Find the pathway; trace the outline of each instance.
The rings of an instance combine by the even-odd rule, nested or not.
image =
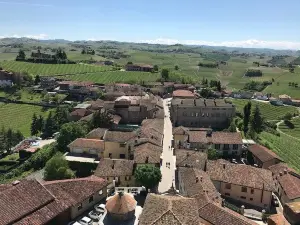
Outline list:
[[[170,99],[164,99],[163,102],[164,112],[166,116],[164,119],[164,134],[163,147],[162,160],[162,164],[160,168],[161,170],[162,175],[162,179],[160,183],[159,182],[158,190],[160,193],[168,191],[172,185],[173,184],[175,188],[175,178],[176,160],[174,155],[173,157],[173,151],[171,146],[171,142],[173,138],[172,131],[172,122],[171,124],[169,109],[167,104]],[[169,167],[166,166],[166,163],[170,163]]]

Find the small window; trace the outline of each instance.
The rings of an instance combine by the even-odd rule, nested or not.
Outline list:
[[[246,197],[244,196],[239,197],[242,199],[246,199]]]
[[[238,145],[237,144],[233,144],[233,150],[237,150],[238,149]]]
[[[194,117],[194,113],[192,111],[191,113],[191,117]]]
[[[132,180],[131,179],[131,176],[128,176],[128,181]]]
[[[120,159],[125,159],[125,154],[120,154]]]
[[[202,113],[202,117],[206,116],[205,115],[205,113]]]
[[[254,194],[254,189],[251,189],[251,194]]]
[[[103,193],[103,191],[101,189],[99,192],[99,195],[102,195]]]
[[[231,189],[231,184],[226,184],[225,187],[227,189]]]
[[[230,196],[230,194],[229,193],[225,193],[225,196]]]
[[[82,208],[82,204],[79,204],[77,208],[79,212]]]
[[[247,187],[243,187],[242,186],[241,191],[247,193]]]
[[[215,149],[219,150],[220,148],[220,144],[215,144]]]
[[[93,197],[92,195],[89,199],[89,203],[91,203],[93,201]]]
[[[109,153],[109,158],[112,158],[112,153]]]
[[[229,145],[228,144],[224,144],[224,150],[229,150]]]
[[[250,198],[250,201],[253,201],[253,198]]]
[[[199,117],[199,113],[195,113],[196,117]]]

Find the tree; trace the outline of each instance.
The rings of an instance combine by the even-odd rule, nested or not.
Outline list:
[[[81,54],[86,54],[86,53],[85,49],[82,49]]]
[[[288,121],[292,119],[293,115],[292,114],[288,112],[288,113],[285,114],[283,118],[285,121]]]
[[[257,104],[254,111],[254,114],[251,121],[251,125],[252,127],[256,133],[260,133],[262,130],[263,123],[263,119],[261,115],[260,110]]]
[[[221,157],[217,150],[212,148],[209,148],[207,154],[208,159],[211,160],[215,160],[220,158]]]
[[[57,139],[58,149],[59,147],[60,151],[66,151],[67,149],[67,145],[69,144],[76,139],[82,137],[84,137],[86,134],[87,133],[85,127],[81,124],[77,122],[72,122],[62,125],[62,126],[59,132],[59,135]]]
[[[161,180],[162,177],[161,172],[159,168],[152,165],[141,165],[136,168],[134,176],[137,182],[146,187],[147,190],[156,187]]]
[[[35,76],[34,84],[37,85],[41,82],[40,76],[38,75]]]
[[[42,132],[44,124],[44,118],[40,115],[37,121],[37,122],[36,126],[39,132]]]
[[[200,92],[201,97],[206,98],[208,98],[210,96],[211,92],[212,91],[208,88],[202,88]]]
[[[57,153],[46,163],[44,173],[44,179],[48,181],[53,180],[57,180],[66,179],[75,178],[75,174],[74,173],[69,167],[68,161],[67,161],[61,153]]]
[[[39,130],[38,127],[39,129],[38,124],[39,126],[38,121],[38,119],[35,113],[34,113],[32,118],[31,129],[31,134],[32,136],[36,136],[38,134]]]
[[[55,111],[54,115],[55,125],[56,130],[59,130],[63,124],[67,123],[69,122],[68,118],[69,116],[69,112],[68,108],[64,107],[62,107],[58,106]]]
[[[6,150],[9,154],[11,150],[11,149],[13,146],[13,132],[11,128],[9,128],[6,133]]]
[[[66,60],[67,58],[67,56],[64,50],[63,52],[62,50],[61,59]]]
[[[289,72],[294,73],[294,68],[289,68]]]
[[[248,125],[250,121],[251,109],[251,102],[249,101],[244,107],[244,118],[243,122],[244,126],[244,132],[247,132],[248,130]]]
[[[236,131],[236,126],[234,120],[232,120],[228,129],[229,132],[236,132],[237,130]]]
[[[220,93],[222,91],[221,82],[219,80],[217,83],[217,89]]]
[[[126,63],[128,64],[126,65],[130,65],[134,64],[130,61]]]
[[[21,60],[25,60],[26,56],[25,52],[21,49],[20,49],[18,54],[16,58],[18,61],[18,59]]]
[[[92,55],[95,55],[95,51],[93,49],[91,52]]]
[[[54,119],[52,115],[52,112],[49,113],[44,125],[43,132],[42,134],[43,138],[51,137],[55,131],[55,123]]]
[[[161,74],[161,78],[163,78],[166,82],[169,78],[169,70],[164,68],[163,70],[162,68]]]
[[[154,72],[158,72],[158,65],[154,65],[153,68]]]
[[[105,112],[103,112],[97,111],[97,112],[93,114],[92,119],[90,122],[90,129],[99,128],[97,127],[106,128],[110,128],[112,124],[113,123],[112,118],[109,113]]]
[[[175,65],[174,69],[177,70],[179,70],[179,66],[177,65]]]

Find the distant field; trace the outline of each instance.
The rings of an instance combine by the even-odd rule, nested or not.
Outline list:
[[[112,67],[108,66],[99,66],[80,64],[40,64],[23,62],[11,61],[3,61],[5,62],[0,62],[0,67],[1,67],[7,70],[17,72],[26,72],[32,75],[49,75],[68,74],[72,74],[90,72],[88,73],[106,71],[112,70]]]
[[[105,58],[101,57],[101,56],[85,54],[81,54],[81,51],[77,50],[79,51],[71,51],[67,53],[68,59],[74,61],[90,60],[90,59],[98,61],[105,60]]]
[[[29,136],[30,134],[30,127],[33,114],[35,113],[38,115],[46,116],[48,113],[48,111],[43,111],[43,108],[39,106],[35,106],[23,104],[8,104],[0,103],[0,113],[1,117],[0,122],[0,127],[4,126],[6,129],[10,128],[14,130],[20,130],[24,136]]]
[[[279,138],[278,136],[265,132],[262,132],[259,136],[262,141],[268,143],[273,151],[293,168],[300,172],[300,163],[299,165],[300,159],[300,150],[299,152],[300,146],[300,141],[297,140],[284,134],[281,134]]]
[[[292,136],[297,138],[300,139],[300,118],[296,118],[290,121],[294,126],[293,128],[289,127],[284,123],[281,123],[279,127],[280,130],[285,133]]]
[[[106,72],[96,73],[72,75],[67,76],[63,77],[69,80],[82,81],[91,81],[97,83],[104,83],[102,84],[117,82],[119,82],[138,83],[142,81],[147,82],[155,81],[160,77],[159,73],[140,72],[118,71],[108,71]]]
[[[287,113],[290,112],[291,114],[298,113],[298,111],[296,107],[290,106],[274,106],[268,103],[264,103],[252,100],[252,110],[254,110],[257,104],[259,106],[262,116],[267,120],[277,120],[282,117]],[[242,113],[243,113],[243,107],[247,104],[249,100],[232,99],[232,104],[233,102],[236,106],[238,111]]]

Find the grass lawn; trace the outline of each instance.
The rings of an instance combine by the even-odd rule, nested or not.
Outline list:
[[[26,72],[32,75],[49,75],[70,74],[88,73],[106,71],[112,70],[113,67],[109,66],[100,66],[81,64],[41,64],[24,62],[10,61],[2,61],[4,62],[0,62],[0,67],[1,67],[7,70],[17,72]]]
[[[259,136],[261,140],[265,143],[268,143],[272,150],[273,151],[286,162],[293,168],[299,172],[300,172],[300,150],[299,152],[300,146],[300,141],[281,133],[280,137],[266,132],[262,132]]]
[[[290,127],[285,124],[284,122],[280,124],[279,129],[283,132],[287,134],[300,139],[300,118],[295,118],[290,121],[294,126],[295,127]]]
[[[44,111],[42,107],[23,104],[6,104],[2,103],[1,105],[0,103],[0,112],[1,118],[0,123],[0,127],[4,126],[6,129],[10,128],[14,130],[20,130],[25,137],[30,136],[30,127],[33,114],[35,113],[38,115],[46,116],[48,113],[48,111]]]
[[[252,106],[252,110],[254,110],[256,105],[258,105],[260,109],[260,111],[263,117],[267,120],[278,120],[278,119],[283,117],[286,113],[290,112],[291,114],[298,113],[298,111],[296,107],[290,106],[274,106],[268,103],[269,102],[264,103],[252,100],[251,99]],[[249,100],[239,99],[232,99],[232,103],[233,103],[236,105],[237,109],[237,111],[243,113],[243,107],[247,104]]]
[[[10,160],[15,161],[19,159],[19,153],[15,153],[8,155],[3,158],[0,159],[0,161],[5,161],[9,160],[10,162]]]

